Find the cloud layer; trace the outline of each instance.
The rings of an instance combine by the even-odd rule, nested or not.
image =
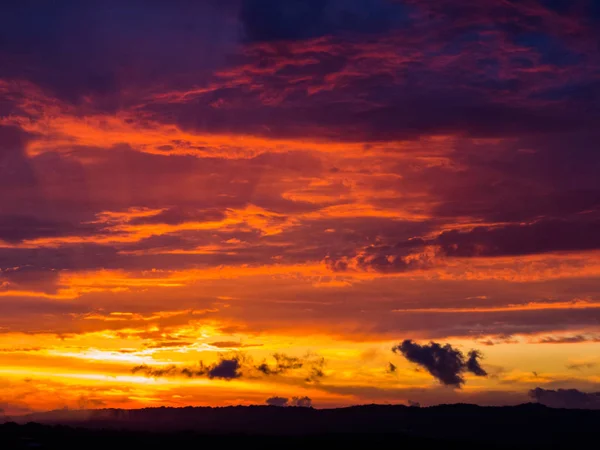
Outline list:
[[[272,392],[285,392],[287,398],[308,396],[324,406],[375,401],[472,400],[489,404],[523,401],[534,387],[595,391],[600,313],[600,155],[598,151],[600,116],[600,10],[594,1],[306,0],[251,0],[148,2],[130,0],[39,2],[24,0],[0,4],[0,351],[0,364],[9,372],[0,379],[0,396],[16,410],[73,407],[80,398],[98,399],[110,406],[140,407],[163,404],[261,402]],[[431,374],[443,384],[461,386],[467,374],[478,375],[462,393],[432,392]],[[485,371],[478,354],[460,351],[487,343]],[[395,349],[406,358],[388,362],[389,347],[410,337]],[[241,349],[248,359],[230,354]]]

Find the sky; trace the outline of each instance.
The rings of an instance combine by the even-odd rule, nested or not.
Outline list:
[[[538,393],[600,392],[600,3],[593,0],[351,0],[59,1],[12,0],[0,2],[0,407],[6,415],[62,408],[136,408],[154,406],[264,404],[267,399],[309,399],[316,408],[369,403],[440,403],[515,404],[542,398]]]

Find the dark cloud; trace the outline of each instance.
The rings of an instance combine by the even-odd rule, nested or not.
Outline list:
[[[238,348],[259,347],[263,345],[264,344],[244,344],[239,342],[233,341],[219,341],[215,342],[212,342],[208,344],[214,347],[221,348]]]
[[[468,353],[468,358],[466,364],[466,370],[478,376],[487,376],[487,372],[482,368],[479,361],[482,357],[481,351],[473,350]]]
[[[300,358],[295,357],[291,357],[287,355],[280,353],[276,353],[272,355],[276,362],[274,367],[269,366],[266,362],[260,364],[257,368],[258,370],[266,375],[275,375],[284,373],[290,370],[294,370],[299,369],[303,367],[304,363]]]
[[[163,377],[184,376],[190,378],[206,377],[210,379],[221,379],[230,380],[242,377],[242,362],[239,357],[235,357],[228,359],[222,356],[219,361],[209,365],[205,365],[201,360],[197,367],[180,367],[175,365],[171,365],[164,367],[152,367],[144,364],[132,368],[132,373],[141,373],[148,377]]]
[[[500,334],[479,342],[480,344],[488,346],[492,346],[502,344],[518,344],[519,341],[509,334]]]
[[[325,258],[325,262],[333,271],[340,272],[344,272],[350,268],[354,268],[360,270],[372,270],[383,273],[399,273],[414,270],[431,268],[433,262],[428,255],[421,254],[427,242],[420,238],[411,238],[409,240],[392,245],[380,244],[373,244],[360,249],[355,255],[338,257],[328,256]]]
[[[11,191],[17,188],[29,187],[36,184],[35,174],[27,157],[25,150],[27,143],[34,137],[17,127],[0,125],[0,192],[4,192],[4,195],[10,195]]]
[[[16,353],[25,352],[37,352],[43,349],[43,347],[13,347],[9,348],[0,348],[0,353],[9,353],[18,352]]]
[[[387,372],[391,373],[395,373],[397,369],[397,366],[390,362],[388,363]]]
[[[292,397],[289,403],[289,406],[302,407],[308,407],[308,408],[312,407],[312,399],[306,396],[302,397]]]
[[[285,2],[274,0],[242,0],[241,21],[245,29],[246,37],[252,41],[269,41],[306,39],[320,36],[344,33],[384,33],[394,27],[400,26],[407,22],[409,9],[401,3],[384,0],[289,0]]]
[[[392,352],[401,354],[408,360],[424,368],[433,376],[443,384],[460,388],[465,381],[463,375],[464,371],[469,371],[478,376],[486,376],[487,372],[480,367],[478,359],[482,356],[478,351],[473,351],[469,352],[467,361],[461,351],[453,348],[450,344],[442,345],[433,341],[427,345],[420,345],[410,340],[405,340],[400,344],[392,348]]]
[[[183,341],[176,340],[172,341],[160,341],[156,343],[148,344],[145,345],[145,347],[150,348],[154,348],[159,349],[164,348],[168,348],[185,347],[193,344],[193,342],[189,342]]]
[[[28,265],[11,267],[9,266],[0,266],[0,290],[21,291],[33,290],[50,294],[56,294],[60,288],[59,277],[59,273],[56,269],[49,267],[37,267]],[[23,305],[11,305],[9,306],[16,311],[20,308],[28,309],[24,303]],[[0,250],[0,261],[2,258]],[[0,305],[5,307],[9,305]]]
[[[546,134],[551,128],[556,132],[573,132],[590,126],[591,118],[585,117],[579,122],[564,116],[557,110],[537,111],[534,106],[528,108],[497,104],[497,100],[485,98],[483,93],[456,88],[457,92],[444,91],[441,86],[436,93],[420,93],[418,86],[413,89],[390,82],[387,87],[380,85],[376,88],[378,78],[373,74],[365,74],[366,80],[357,81],[341,88],[341,92],[323,94],[301,105],[265,105],[239,88],[237,93],[227,93],[225,101],[229,102],[231,97],[246,97],[246,107],[240,107],[235,111],[210,111],[204,103],[179,105],[174,112],[171,105],[149,105],[157,118],[176,116],[176,121],[181,127],[199,132],[207,132],[211,129],[223,133],[252,133],[274,137],[301,137],[302,133],[317,133],[324,138],[342,141],[362,141],[377,142],[399,140],[411,140],[436,133],[463,134],[478,138],[509,136],[514,138],[528,133]],[[388,93],[387,106],[373,107],[367,110],[346,100],[337,99],[338,95],[344,98],[357,90],[376,101]],[[274,88],[272,81],[263,80],[267,86]],[[252,105],[252,111],[246,110]]]
[[[90,236],[102,234],[101,228],[90,225],[79,225],[63,222],[58,222],[37,218],[33,216],[10,216],[0,215],[0,239],[10,243],[16,243],[27,239],[44,238],[66,236]]]
[[[289,399],[282,397],[274,396],[269,398],[265,401],[267,405],[272,406],[283,407],[288,406]]]
[[[592,335],[586,335],[580,334],[582,335],[560,336],[546,336],[542,338],[537,341],[538,343],[555,344],[575,344],[585,342],[600,342],[600,336]]]
[[[550,407],[557,408],[582,409],[600,409],[600,393],[588,393],[580,391],[576,389],[563,389],[551,390],[538,387],[529,391],[529,396],[533,399],[540,403]]]
[[[378,141],[409,139],[430,134],[465,134],[478,137],[534,136],[594,129],[599,115],[595,71],[600,63],[588,40],[592,30],[586,30],[576,39],[553,36],[557,27],[548,26],[543,8],[536,11],[545,29],[525,32],[516,25],[532,19],[532,10],[496,2],[439,10],[425,2],[398,2],[391,0],[243,0],[239,18],[252,45],[246,45],[240,65],[220,71],[217,87],[183,104],[168,104],[157,102],[147,105],[147,111],[159,120],[177,123],[184,128],[212,132],[302,137],[314,133],[322,137],[356,141]],[[266,45],[265,41],[278,41],[276,45]],[[309,39],[321,37],[317,44]],[[583,59],[589,64],[574,64]]]
[[[171,207],[155,215],[144,217],[136,218],[130,221],[131,224],[164,224],[175,225],[187,222],[209,222],[222,220],[225,216],[224,211],[217,209],[201,210],[188,207]]]
[[[131,373],[141,373],[149,377],[175,377],[180,376],[191,378],[206,377],[210,379],[216,378],[229,380],[244,377],[255,378],[259,376],[266,376],[281,375],[291,372],[296,372],[301,369],[305,369],[305,383],[316,382],[325,375],[323,369],[325,362],[324,358],[309,354],[302,358],[292,357],[279,352],[272,355],[276,365],[269,366],[266,361],[258,365],[254,365],[251,357],[241,353],[229,357],[223,356],[215,363],[206,366],[202,361],[196,366],[183,366],[171,365],[160,367],[153,367],[145,364],[133,367]]]
[[[325,376],[324,369],[326,362],[324,357],[316,357],[311,360],[309,367],[309,373],[305,380],[307,382],[317,382]]]
[[[590,362],[588,363],[575,363],[567,365],[567,369],[571,370],[575,370],[592,369],[596,367],[598,365],[595,363]]]
[[[286,406],[295,407],[312,407],[312,401],[308,396],[300,397],[292,397],[291,399],[277,396],[273,396],[266,400],[267,405],[281,407],[288,407]]]
[[[439,245],[442,251],[449,256],[501,256],[542,253],[555,251],[588,250],[600,248],[600,237],[597,231],[600,226],[600,220],[541,220],[531,224],[520,225],[515,224],[496,227],[477,227],[469,231],[463,232],[455,230],[444,232],[435,240],[435,244]]]
[[[241,365],[239,359],[234,358],[232,359],[223,359],[217,363],[213,365],[208,367],[207,374],[210,379],[216,378],[223,379],[233,379],[241,377],[240,369]]]
[[[316,382],[325,376],[324,370],[325,362],[324,358],[309,353],[303,357],[292,357],[282,353],[275,353],[272,356],[275,361],[275,365],[269,365],[266,361],[256,366],[256,369],[264,375],[279,375],[298,370],[305,369],[306,373],[305,382]]]
[[[436,266],[435,256],[425,252],[426,247],[435,248],[437,256],[458,257],[488,257],[539,254],[562,251],[577,251],[600,249],[600,238],[596,230],[600,227],[600,219],[576,217],[572,219],[544,219],[528,224],[513,224],[494,226],[476,227],[466,231],[452,230],[443,232],[438,236],[431,239],[413,238],[393,244],[377,244],[361,248],[354,256],[326,257],[325,262],[333,271],[344,272],[350,268],[385,273],[398,273],[415,270],[425,270]]]
[[[314,29],[323,13],[328,0],[293,0],[284,3],[272,0],[246,0],[242,3],[241,20],[244,25],[246,34],[250,40],[271,40],[305,38],[309,37],[315,33]]]
[[[127,89],[154,83],[182,90],[211,85],[207,92],[186,102],[146,101],[143,109],[159,121],[204,131],[279,136],[304,136],[312,132],[344,140],[394,140],[430,134],[470,134],[475,136],[526,135],[594,129],[600,110],[594,100],[599,92],[595,72],[600,62],[590,46],[591,26],[568,38],[558,35],[543,8],[534,10],[496,2],[452,8],[417,1],[369,0],[243,0],[228,8],[219,7],[216,2],[180,2],[178,8],[133,0],[124,2],[67,2],[37,8],[29,0],[0,10],[7,23],[2,27],[7,76],[30,79],[53,90],[57,95],[113,109],[145,103]],[[235,58],[227,58],[239,42],[238,25],[243,27],[248,42]],[[520,25],[531,20],[533,15],[539,24],[524,31]],[[308,40],[321,36],[317,50]],[[72,71],[62,70],[74,61],[79,62]],[[285,45],[255,44],[283,40]],[[167,151],[177,143],[158,145]]]
[[[224,57],[227,49],[239,41],[239,37],[231,18],[231,13],[213,1],[193,2],[181,1],[167,5],[158,2],[126,1],[91,1],[83,3],[71,0],[47,3],[25,0],[2,2],[0,9],[1,24],[0,29],[0,77],[33,81],[62,99],[79,104],[87,103],[93,98],[94,106],[114,111],[128,101],[122,93],[126,89],[134,89],[160,81],[174,84],[192,73],[197,77],[202,77],[202,71],[216,68]]]
[[[135,374],[137,373],[141,373],[149,377],[163,377],[181,375],[184,369],[182,369],[174,365],[170,365],[165,367],[153,367],[143,364],[144,365],[139,365],[132,368],[131,372]],[[185,372],[185,375],[191,374],[193,372]]]

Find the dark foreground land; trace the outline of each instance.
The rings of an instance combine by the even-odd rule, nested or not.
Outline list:
[[[470,405],[448,405],[426,408],[398,406],[365,406],[328,410],[317,410],[309,408],[245,407],[210,408],[160,408],[133,410],[62,411],[31,415],[20,420],[21,424],[10,422],[0,425],[0,449],[31,448],[54,449],[104,448],[109,450],[126,449],[164,449],[227,448],[239,446],[264,449],[277,448],[376,448],[383,445],[409,449],[561,449],[596,448],[600,440],[600,411],[553,409],[534,404],[512,407],[481,407]]]

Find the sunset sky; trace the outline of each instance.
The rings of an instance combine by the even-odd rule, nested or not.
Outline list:
[[[0,407],[7,415],[61,408],[263,404],[268,397],[309,397],[316,408],[368,403],[445,403],[512,404],[530,401],[528,391],[537,387],[600,392],[600,2],[592,0],[176,0],[0,1]],[[430,341],[462,353],[465,364],[471,349],[487,377],[462,367],[454,370],[461,383],[450,383],[408,353],[433,350]],[[234,376],[222,375],[234,361]]]

